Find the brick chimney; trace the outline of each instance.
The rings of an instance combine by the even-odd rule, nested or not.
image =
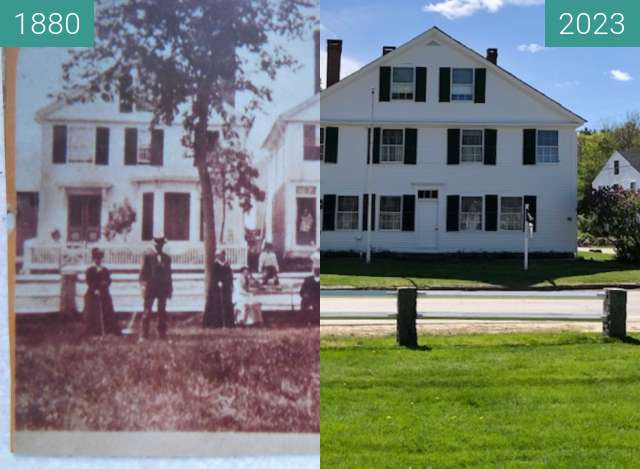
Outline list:
[[[320,31],[315,29],[314,34],[314,58],[315,62],[314,73],[314,93],[319,93],[321,88],[320,79]]]
[[[382,54],[383,56],[396,49],[396,47],[394,46],[383,46],[382,50]]]
[[[488,48],[486,54],[486,59],[492,63],[496,65],[497,65],[498,55],[498,49],[496,48]]]
[[[342,49],[342,40],[336,39],[328,39],[327,42],[327,82],[327,88],[338,82],[340,78],[341,55]]]

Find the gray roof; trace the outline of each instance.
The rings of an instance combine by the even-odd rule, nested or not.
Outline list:
[[[634,149],[632,150],[622,150],[618,152],[621,155],[638,171],[640,172],[640,149]]]

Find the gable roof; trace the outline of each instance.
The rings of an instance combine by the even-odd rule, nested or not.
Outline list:
[[[312,122],[307,119],[298,119],[299,115],[311,107],[319,105],[320,94],[317,93],[285,112],[279,115],[274,122],[270,130],[261,147],[262,148],[267,148],[276,146],[282,134],[287,123],[289,122],[301,120]],[[317,124],[319,117],[314,121]]]
[[[626,159],[630,164],[633,168],[640,172],[640,149],[634,149],[630,150],[621,150],[617,152]]]
[[[498,65],[492,63],[483,56],[438,28],[434,26],[390,52],[377,58],[355,72],[322,91],[322,95],[328,95],[350,82],[355,80],[361,75],[391,61],[396,57],[415,45],[430,40],[439,40],[458,50],[516,86],[549,107],[564,115],[572,122],[582,126],[587,120],[575,113]]]

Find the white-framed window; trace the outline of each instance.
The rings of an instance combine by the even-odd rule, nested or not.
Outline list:
[[[523,227],[523,197],[501,197],[500,214],[500,230],[513,231],[522,231]]]
[[[402,227],[402,196],[380,196],[379,223],[379,230],[396,231],[400,231]]]
[[[95,127],[81,126],[68,126],[67,135],[67,161],[70,163],[93,163],[95,155]]]
[[[460,231],[480,231],[483,227],[483,197],[461,197],[460,208]]]
[[[336,230],[358,230],[358,215],[359,213],[358,208],[359,200],[358,196],[338,196],[337,200],[336,223]]]
[[[418,190],[418,199],[421,200],[431,199],[434,200],[438,198],[438,190]]]
[[[630,184],[630,190],[635,192],[636,190],[637,192],[637,185],[635,181],[631,181]]]
[[[461,146],[461,162],[483,162],[483,139],[484,134],[483,130],[462,129]]]
[[[614,163],[614,175],[619,175],[620,171],[620,162],[617,160],[615,160]]]
[[[474,70],[471,68],[453,68],[452,73],[451,100],[454,101],[473,101],[474,79]]]
[[[152,146],[151,144],[152,140],[151,131],[147,128],[140,128],[138,131],[138,138],[137,161],[138,164],[152,164]]]
[[[391,77],[391,98],[394,100],[414,100],[414,87],[415,89],[414,80],[415,80],[413,67],[393,67]]]
[[[319,132],[319,136],[320,156],[320,161],[324,161],[325,145],[325,129],[324,127],[320,127]]]
[[[404,159],[404,129],[383,129],[381,139],[382,137],[380,159],[381,163],[401,163]]]
[[[559,163],[559,155],[558,132],[557,130],[538,130],[536,142],[536,163]]]

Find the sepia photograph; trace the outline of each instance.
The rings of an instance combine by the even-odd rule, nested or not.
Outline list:
[[[101,436],[127,432],[176,432],[239,435],[214,448],[206,437],[198,454],[318,453],[319,449],[319,306],[320,296],[319,211],[320,171],[318,6],[316,0],[191,0],[171,3],[148,0],[96,0],[94,47],[5,49],[4,64],[7,103],[6,128],[15,132],[16,237],[10,290],[14,295],[14,450],[29,453],[53,434],[86,432]],[[162,440],[133,449],[136,455],[173,455]],[[44,447],[53,454],[73,452],[63,439],[53,439],[58,447]],[[87,451],[118,456],[119,448],[107,445]]]

